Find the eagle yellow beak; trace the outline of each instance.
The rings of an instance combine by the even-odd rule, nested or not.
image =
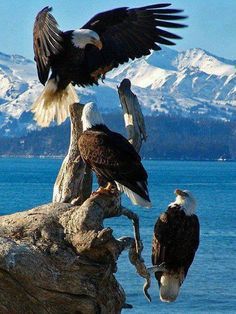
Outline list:
[[[185,192],[179,189],[176,189],[174,193],[177,195],[179,195],[183,197],[186,197],[188,194]]]
[[[92,43],[100,50],[103,48],[103,44],[102,44],[101,40],[96,40]]]

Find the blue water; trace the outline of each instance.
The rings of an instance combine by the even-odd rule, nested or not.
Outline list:
[[[123,313],[176,313],[180,314],[193,313],[236,313],[236,207],[235,203],[236,193],[236,163],[212,162],[145,161],[144,164],[149,174],[149,184],[150,194],[153,204],[153,209],[143,209],[131,206],[129,201],[124,197],[123,204],[138,213],[140,217],[141,233],[144,244],[144,256],[146,263],[150,265],[151,240],[155,219],[173,199],[173,191],[177,188],[191,190],[198,200],[197,213],[199,217],[201,226],[201,237],[200,246],[192,266],[182,287],[178,300],[171,304],[164,304],[159,301],[155,279],[150,290],[153,302],[149,304],[143,296],[142,291],[143,279],[138,277],[132,265],[128,263],[127,253],[123,253],[119,260],[117,277],[125,290],[127,295],[127,302],[134,306],[134,310],[124,310]],[[62,161],[50,159],[8,159],[2,158],[0,162],[0,214],[6,214],[30,208],[51,201],[53,185]],[[123,217],[106,220],[106,226],[111,226],[116,236],[132,235],[132,224]]]

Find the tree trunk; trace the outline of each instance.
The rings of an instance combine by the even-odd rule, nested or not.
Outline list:
[[[146,141],[147,136],[146,133],[145,122],[137,96],[131,91],[131,83],[128,79],[124,79],[118,88],[118,92],[123,110],[125,126],[126,127],[128,139],[132,145],[133,145],[137,152],[139,152],[143,141]]]
[[[103,219],[109,216],[116,215],[120,208],[115,199],[108,198],[97,195],[88,200],[80,207],[68,204],[52,203],[28,211],[0,217],[0,313],[92,313],[119,313],[125,303],[125,293],[113,275],[116,270],[116,261],[120,253],[125,248],[126,243],[115,239],[112,235],[112,229],[103,229]]]
[[[92,190],[92,173],[89,167],[86,166],[81,158],[78,146],[78,142],[79,136],[82,132],[82,127],[81,116],[83,108],[82,104],[75,103],[70,106],[71,134],[69,150],[63,162],[55,183],[53,193],[53,202],[69,203],[77,205],[81,205],[90,195]]]
[[[120,203],[120,196],[91,194],[92,178],[91,171],[83,163],[78,148],[78,137],[82,131],[81,116],[83,106],[79,104],[74,104],[70,107],[71,125],[71,140],[68,153],[63,163],[54,186],[53,202],[27,211],[0,217],[0,313],[35,313],[39,314],[50,313],[56,314],[71,313],[92,314],[96,313],[107,314],[120,313],[123,308],[128,306],[125,302],[125,292],[113,276],[117,269],[116,263],[120,254],[124,249],[128,249],[130,262],[135,266],[139,275],[146,279],[144,290],[145,294],[149,297],[147,290],[150,284],[150,278],[141,255],[143,247],[139,232],[139,217],[128,209],[122,207]],[[129,83],[127,88],[123,81],[118,91],[123,102],[124,116],[129,138],[138,152],[143,141],[146,137],[144,122],[136,96],[130,90]],[[102,221],[106,218],[119,216],[124,215],[133,222],[134,230],[134,238],[126,237],[115,239],[110,228],[104,228]]]

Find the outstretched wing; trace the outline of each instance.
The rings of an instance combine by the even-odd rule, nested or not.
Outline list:
[[[95,15],[91,20],[81,28],[91,29],[98,33],[103,44],[103,48],[99,52],[92,46],[86,47],[87,60],[90,65],[90,71],[92,75],[97,76],[102,75],[113,68],[131,59],[138,58],[144,55],[150,54],[150,50],[161,50],[159,44],[174,45],[173,39],[180,39],[181,37],[165,30],[162,28],[180,28],[186,26],[182,24],[173,22],[185,17],[177,14],[183,11],[167,8],[171,4],[157,4],[154,5],[131,9],[125,7],[112,10]]]
[[[58,25],[54,17],[50,14],[51,8],[46,7],[40,11],[36,17],[34,25],[33,36],[33,40],[34,52],[35,56],[34,58],[37,64],[37,70],[39,79],[42,84],[45,84],[48,78],[51,63],[51,59],[62,50],[62,32],[58,29]]]

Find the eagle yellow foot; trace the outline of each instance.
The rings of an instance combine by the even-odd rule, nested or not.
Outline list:
[[[99,187],[96,191],[92,193],[92,196],[100,194],[111,195],[117,195],[115,194],[119,192],[117,190],[116,187],[113,186],[115,185],[111,185],[113,184],[109,182],[106,187]]]
[[[110,191],[103,187],[99,187],[96,191],[92,192],[92,196],[99,195],[100,194],[111,195]]]

